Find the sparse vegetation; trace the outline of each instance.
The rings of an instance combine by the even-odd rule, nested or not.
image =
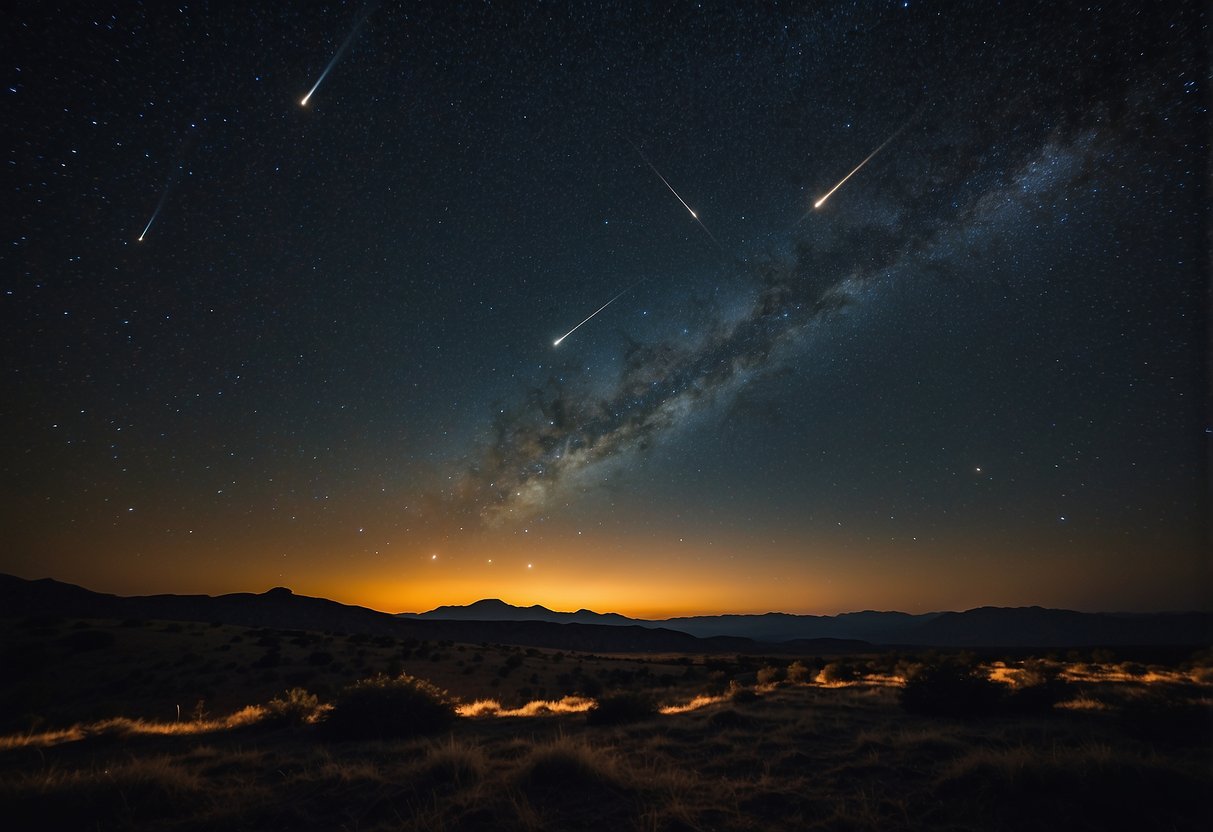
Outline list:
[[[265,707],[266,715],[265,722],[294,726],[312,723],[324,712],[317,696],[302,688],[291,688],[279,697],[269,700]]]
[[[930,664],[921,665],[906,682],[901,691],[900,700],[902,706],[908,713],[938,716],[954,716],[958,717],[984,715],[994,711],[1002,695],[1002,688],[979,667],[961,660],[945,660]]]
[[[422,679],[404,674],[394,677],[380,675],[359,681],[341,691],[321,725],[325,736],[336,739],[397,738],[429,734],[446,729],[455,718],[457,703],[447,692]]]
[[[896,828],[1012,829],[1207,828],[1213,820],[1208,802],[1211,686],[1202,676],[1209,656],[1080,652],[1075,660],[906,653],[840,657],[596,657],[485,645],[415,644],[416,656],[405,658],[405,641],[200,624],[169,633],[161,622],[92,621],[85,628],[70,620],[9,626],[5,656],[44,655],[1,682],[0,804],[13,828],[200,829],[320,828],[374,830],[697,829],[807,828],[869,830]],[[990,719],[940,719],[940,713],[964,715],[943,693],[976,689],[991,697]],[[76,652],[62,639],[95,631],[115,636],[110,646]],[[434,676],[433,683],[395,673],[360,681],[350,678],[360,665]],[[927,691],[943,706],[919,712],[898,705]],[[279,667],[246,670],[268,651],[279,655]],[[597,685],[612,691],[593,699],[572,694]],[[331,653],[333,663],[312,664],[316,651]],[[470,703],[457,707],[446,686]],[[513,673],[497,673],[514,656]],[[431,663],[436,650],[452,659]]]

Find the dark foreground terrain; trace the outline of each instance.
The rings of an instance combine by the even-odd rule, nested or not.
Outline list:
[[[1107,650],[1036,657],[889,653],[850,657],[606,657],[492,645],[467,645],[154,621],[22,619],[0,622],[5,672],[0,690],[6,725],[0,741],[0,816],[11,829],[686,830],[795,829],[1207,829],[1213,823],[1210,722],[1213,687],[1208,654],[1160,651],[1156,658]],[[392,674],[360,700],[347,685],[376,673]],[[416,681],[393,689],[402,672],[435,680],[450,696]]]

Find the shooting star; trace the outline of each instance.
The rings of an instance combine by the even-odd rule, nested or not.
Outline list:
[[[353,28],[342,43],[311,89],[300,101],[300,106],[306,107],[312,96],[342,56],[366,20],[374,10],[377,4],[371,4],[358,19]]]
[[[913,119],[912,118],[890,136],[822,197],[814,203],[813,208],[818,209],[847,181],[891,142],[907,128]]]
[[[553,347],[557,347],[574,332],[598,314],[633,288],[639,284],[635,284],[626,288],[608,301],[596,310],[589,316],[570,330],[553,342]]]
[[[155,220],[163,205],[163,197],[156,209],[143,230],[137,239],[137,241],[142,242],[146,234]]]
[[[720,249],[724,252],[724,247],[710,231],[690,206],[678,193],[638,146],[628,137],[627,140],[645,162],[688,212],[695,221]]]
[[[169,194],[176,182],[183,165],[179,162],[174,168],[168,179],[152,215],[145,227],[137,239],[138,242],[143,242],[146,235],[162,210],[165,205]]]

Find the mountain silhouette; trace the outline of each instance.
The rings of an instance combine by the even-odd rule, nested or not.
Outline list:
[[[936,612],[921,614],[870,610],[825,616],[778,613],[678,617],[665,619],[634,619],[614,613],[599,613],[583,609],[572,613],[556,612],[542,606],[516,607],[497,599],[486,599],[467,606],[444,606],[421,614],[407,613],[400,617],[418,620],[467,621],[540,621],[659,628],[682,632],[700,638],[739,637],[773,645],[839,640],[891,645],[950,647],[1044,647],[1198,645],[1213,643],[1213,615],[1206,613],[1089,613],[1032,606],[1011,608],[983,607],[961,612]]]
[[[1213,642],[1213,614],[1198,612],[1172,613],[1090,613],[1034,607],[982,607],[966,611],[917,614],[873,610],[829,616],[782,614],[699,616],[649,620],[587,610],[560,613],[539,605],[517,607],[493,598],[465,606],[442,606],[425,613],[390,614],[321,598],[298,595],[281,586],[259,594],[116,596],[49,579],[29,580],[0,573],[0,618],[58,617],[208,621],[251,627],[376,634],[471,643],[487,642],[593,652],[772,653],[852,653],[875,649],[875,645],[925,647],[1078,647],[1089,646],[1208,645]]]

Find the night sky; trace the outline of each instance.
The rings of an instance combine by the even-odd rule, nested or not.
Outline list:
[[[986,604],[1121,610],[1210,608],[1208,309],[1209,16],[1204,3],[405,3],[17,3],[3,25],[3,190],[0,570],[120,593],[262,591],[274,585],[394,612],[483,599],[648,615],[727,612],[963,609]],[[813,204],[879,148],[819,209]]]

